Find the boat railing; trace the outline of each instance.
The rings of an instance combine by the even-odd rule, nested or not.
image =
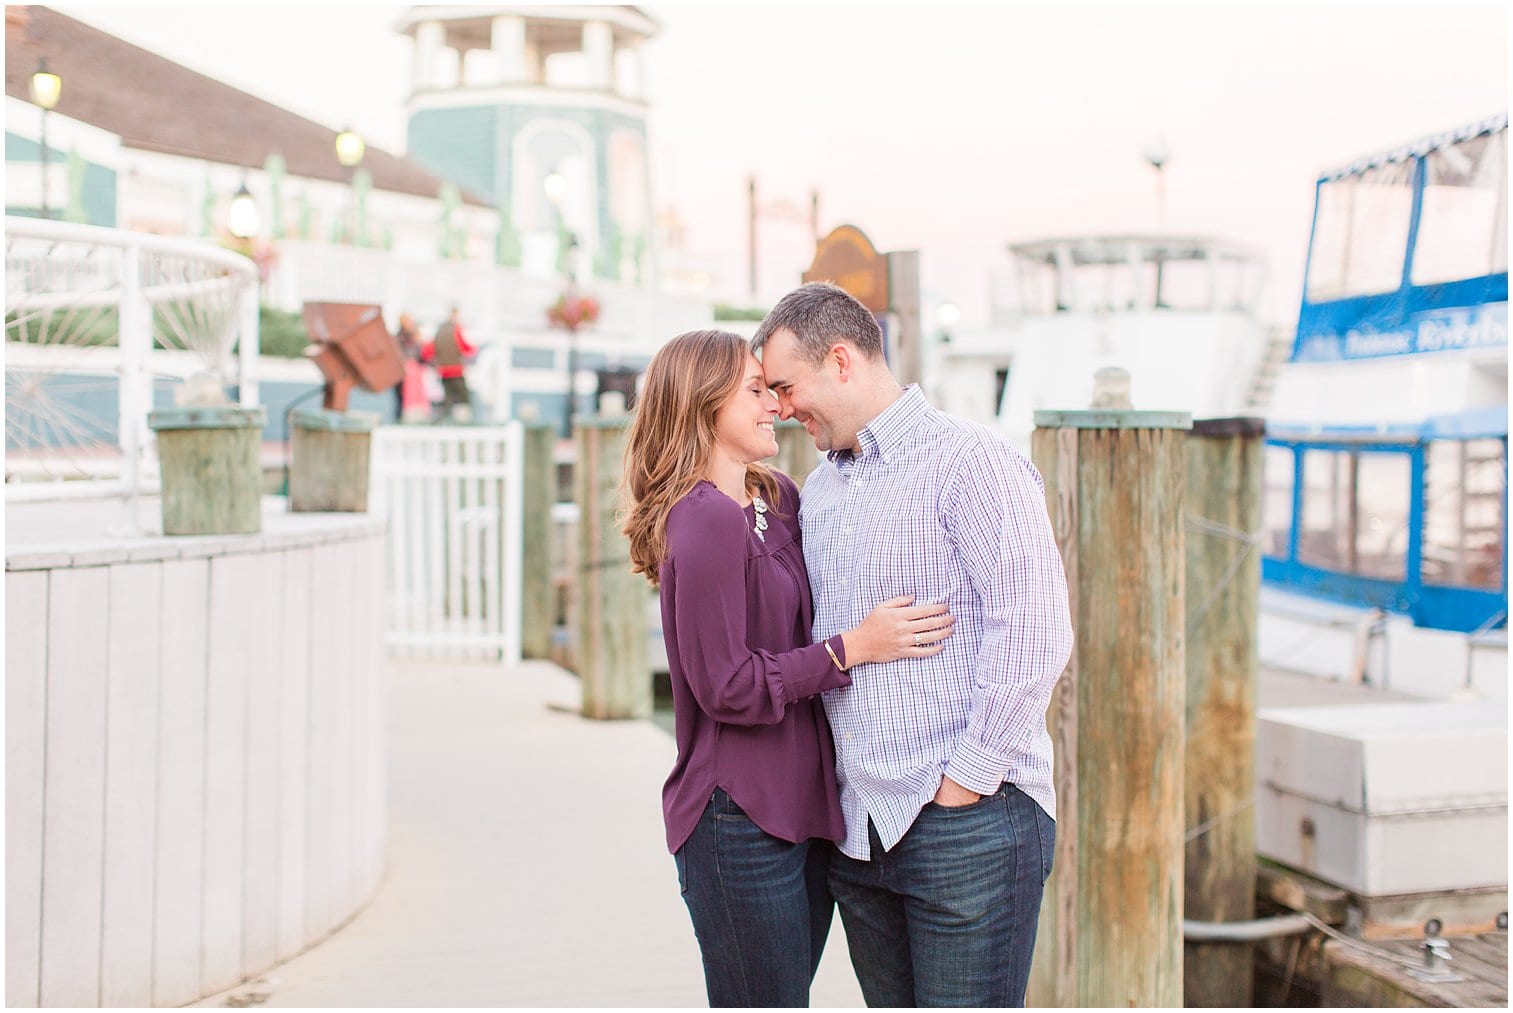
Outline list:
[[[1010,245],[1007,262],[994,269],[991,289],[993,322],[1000,325],[1014,319],[1072,312],[1125,312],[1143,310],[1256,313],[1266,278],[1264,257],[1248,247],[1206,238],[1136,235],[1052,239]]]

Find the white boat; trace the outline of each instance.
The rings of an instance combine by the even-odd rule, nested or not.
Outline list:
[[[1197,419],[1255,414],[1255,403],[1266,394],[1268,356],[1282,347],[1257,316],[1266,271],[1261,254],[1245,246],[1220,239],[1149,234],[1047,239],[1009,245],[1009,261],[994,283],[991,327],[955,334],[938,346],[931,390],[938,403],[954,413],[998,426],[1010,439],[1027,447],[1035,409],[1086,408],[1091,398],[1094,372],[1107,366],[1129,371],[1134,408],[1188,411]]]

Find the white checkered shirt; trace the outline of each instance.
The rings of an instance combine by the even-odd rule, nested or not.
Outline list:
[[[1065,575],[1046,511],[1042,478],[1024,454],[985,427],[938,412],[913,384],[858,434],[859,451],[832,451],[803,485],[800,516],[815,607],[815,641],[857,626],[877,603],[895,596],[914,593],[917,603],[945,602],[956,619],[955,631],[937,656],[852,667],[853,686],[823,696],[835,739],[846,835],[840,850],[856,859],[869,860],[868,816],[890,850],[936,793],[943,774],[976,793],[993,794],[1005,780],[1016,785],[1055,817],[1051,743],[1044,721],[1050,695],[1069,658],[1072,642]]]

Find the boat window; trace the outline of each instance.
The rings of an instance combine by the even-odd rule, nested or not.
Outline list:
[[[1354,474],[1353,459],[1350,454],[1323,450],[1305,450],[1304,454],[1303,483],[1298,554],[1299,561],[1309,565],[1336,571],[1347,570],[1353,541],[1349,537]]]
[[[1413,161],[1389,164],[1321,184],[1307,282],[1307,300],[1317,302],[1398,290],[1401,284],[1412,204]]]
[[[1356,492],[1355,564],[1352,571],[1363,576],[1394,581],[1406,581],[1411,491],[1411,458],[1407,454],[1363,453],[1358,456]]]
[[[1012,284],[1006,284],[998,294],[1005,316],[1030,315],[1049,315],[1059,310],[1068,309],[1064,295],[1058,288],[1058,273],[1056,265],[1027,257],[1019,257],[1014,259]]]
[[[1288,559],[1292,519],[1295,452],[1289,447],[1266,446],[1263,463],[1262,550],[1264,555],[1280,559]]]
[[[1406,559],[1412,461],[1407,454],[1308,449],[1304,452],[1302,509],[1298,551],[1298,561],[1322,569],[1399,582],[1406,578]]]
[[[1507,134],[1505,130],[1440,148],[1428,154],[1421,218],[1415,246],[1412,281],[1415,285],[1432,284],[1507,271]]]
[[[1158,283],[1155,287],[1156,305],[1166,308],[1186,310],[1209,310],[1215,308],[1216,295],[1224,265],[1215,256],[1195,259],[1169,260],[1161,264]]]
[[[1428,443],[1425,468],[1425,509],[1421,577],[1424,583],[1500,590],[1503,584],[1502,563],[1506,525],[1504,518],[1506,470],[1506,444],[1500,439],[1461,441],[1439,440]]]

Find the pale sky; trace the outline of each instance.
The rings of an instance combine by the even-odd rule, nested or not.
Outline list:
[[[1156,224],[1155,177],[1140,152],[1159,135],[1172,150],[1166,181],[1166,228],[1250,243],[1269,255],[1268,318],[1293,322],[1318,171],[1508,109],[1508,23],[1505,5],[1201,5],[811,6],[643,5],[663,28],[646,49],[654,201],[675,208],[687,223],[689,247],[716,258],[731,293],[742,299],[746,275],[745,180],[754,172],[764,195],[805,205],[811,186],[820,190],[822,231],[846,222],[863,228],[881,250],[919,249],[926,292],[961,306],[963,326],[986,320],[989,266],[1007,243],[1047,237],[1152,229]],[[380,148],[403,153],[411,42],[391,29],[404,5],[300,6],[214,4],[172,7],[60,6],[65,13],[337,129],[350,123]],[[770,299],[792,285],[812,252],[802,227],[774,220],[762,223],[761,294]]]

